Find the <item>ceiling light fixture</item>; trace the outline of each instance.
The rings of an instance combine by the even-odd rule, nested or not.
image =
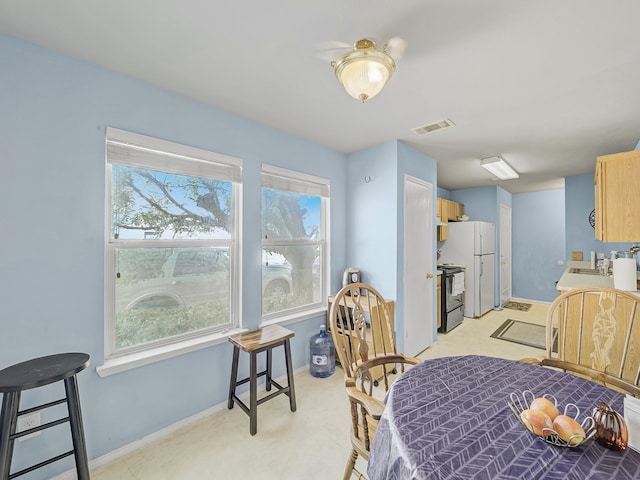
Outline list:
[[[349,95],[364,102],[378,94],[395,71],[395,60],[384,50],[378,50],[374,41],[367,39],[361,39],[354,44],[354,49],[341,57],[333,65],[334,73]]]
[[[480,165],[501,180],[506,180],[519,178],[519,174],[506,162],[502,158],[498,156],[487,158],[480,160]]]

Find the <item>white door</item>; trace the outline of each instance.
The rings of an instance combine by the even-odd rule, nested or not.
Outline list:
[[[436,279],[433,262],[433,185],[405,174],[404,185],[404,302],[403,306],[404,314],[404,344],[403,353],[413,356],[427,348],[433,341],[435,326],[434,318],[435,314],[434,302],[435,284]]]
[[[512,209],[508,206],[500,204],[500,304],[503,305],[510,300],[512,293]]]

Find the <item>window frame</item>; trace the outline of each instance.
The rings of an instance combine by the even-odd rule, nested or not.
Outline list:
[[[261,228],[261,252],[274,245],[301,246],[316,245],[320,247],[320,296],[317,302],[261,315],[263,324],[275,323],[293,318],[304,318],[326,308],[326,301],[328,293],[328,276],[330,257],[330,233],[329,229],[330,197],[330,180],[316,176],[263,163],[261,173],[261,219],[264,206],[262,202],[262,190],[267,189],[320,197],[320,238],[316,240],[305,239],[297,240],[275,240],[265,239]],[[264,300],[261,288],[261,305]]]
[[[240,236],[242,216],[242,161],[237,158],[156,138],[107,127],[105,141],[105,202],[106,206],[105,227],[105,329],[104,339],[105,360],[120,360],[126,357],[137,358],[155,350],[165,352],[174,345],[189,345],[198,339],[210,339],[215,335],[239,327],[241,315],[241,240]],[[116,253],[119,249],[150,248],[187,248],[191,247],[229,247],[230,303],[229,307],[230,315],[229,323],[152,341],[144,344],[116,349],[115,319]],[[112,168],[114,164],[141,168],[182,175],[226,181],[231,183],[231,218],[230,239],[127,239],[115,238],[112,234]]]

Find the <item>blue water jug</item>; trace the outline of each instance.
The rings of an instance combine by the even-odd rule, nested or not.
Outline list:
[[[312,376],[319,378],[326,378],[332,376],[335,371],[335,349],[332,338],[326,331],[326,325],[321,325],[319,334],[313,336],[310,341],[310,372]]]

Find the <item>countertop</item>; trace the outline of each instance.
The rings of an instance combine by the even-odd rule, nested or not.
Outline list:
[[[576,288],[591,287],[595,287],[614,288],[614,281],[613,276],[609,276],[582,274],[569,273],[570,268],[590,268],[590,262],[569,261],[567,263],[567,267],[557,284],[556,289],[562,291],[568,291]],[[640,291],[634,291],[633,294],[640,295]]]

